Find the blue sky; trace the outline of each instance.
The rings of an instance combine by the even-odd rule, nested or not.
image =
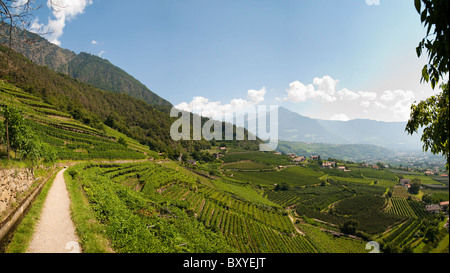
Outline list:
[[[197,103],[210,110],[225,109],[231,105],[280,105],[304,115],[316,118],[345,120],[359,118],[366,118],[388,121],[407,121],[410,104],[431,95],[431,88],[425,84],[420,84],[420,72],[427,59],[417,59],[415,48],[425,34],[412,0],[380,0],[378,5],[368,5],[365,0],[193,0],[143,0],[137,1],[95,0],[66,0],[65,11],[58,13],[53,12],[45,6],[38,11],[36,24],[54,25],[58,18],[61,31],[48,39],[78,53],[82,51],[101,56],[134,76],[153,91],[174,104],[187,109]]]

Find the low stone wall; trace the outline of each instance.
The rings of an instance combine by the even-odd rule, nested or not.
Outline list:
[[[0,216],[4,216],[5,212],[11,209],[13,205],[21,201],[21,197],[27,193],[35,181],[36,180],[33,169],[25,168],[15,168],[11,169],[0,169]],[[0,217],[0,221],[2,220]]]
[[[50,167],[41,167],[45,169],[43,177],[36,177],[34,170],[29,168],[22,168],[0,169],[0,254],[4,249],[5,243],[7,243],[9,236],[20,221],[31,204],[39,194],[44,185],[61,166],[57,165]]]

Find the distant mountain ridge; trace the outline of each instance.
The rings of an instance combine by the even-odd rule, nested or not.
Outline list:
[[[278,112],[278,136],[280,141],[311,143],[334,144],[342,144],[340,145],[350,144],[373,145],[387,149],[406,152],[411,151],[417,152],[422,150],[422,144],[420,140],[421,131],[419,134],[409,135],[405,132],[406,122],[386,122],[364,119],[359,119],[344,121],[323,120],[310,118],[291,111],[283,107],[279,107]],[[256,128],[248,128],[251,132],[256,133]]]
[[[82,52],[78,54],[69,50],[60,47],[51,43],[44,38],[36,34],[26,31],[22,31],[14,29],[14,39],[11,47],[16,51],[22,54],[36,64],[49,67],[53,71],[60,72],[100,89],[110,91],[116,93],[124,93],[141,100],[162,111],[168,112],[172,106],[172,104],[150,90],[143,84],[123,70],[108,61],[97,56]],[[9,40],[4,36],[0,35],[0,43],[8,46]],[[4,34],[6,30],[0,27],[0,34]]]

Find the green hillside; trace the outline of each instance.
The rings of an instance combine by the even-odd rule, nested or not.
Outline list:
[[[24,118],[26,125],[29,129],[31,134],[36,136],[38,142],[45,145],[54,153],[56,159],[66,160],[101,159],[142,159],[153,153],[146,147],[118,132],[106,126],[101,129],[97,129],[86,125],[74,119],[68,114],[60,111],[53,106],[45,102],[41,99],[22,90],[0,79],[0,108],[8,107],[19,111]],[[122,137],[126,142],[125,146],[117,141]],[[0,118],[3,122],[3,117]]]
[[[90,85],[74,79],[67,75],[55,72],[45,67],[36,65],[21,55],[0,45],[0,61],[0,67],[9,68],[0,70],[0,78],[39,98],[59,111],[64,112],[86,125],[100,130],[105,124],[155,151],[164,153],[175,160],[182,153],[188,154],[199,149],[207,149],[212,146],[207,140],[174,142],[171,138],[170,128],[175,118],[171,118],[168,113],[160,111],[143,101],[132,97],[126,94],[119,94],[99,89]],[[246,141],[231,141],[231,143],[254,150],[258,148],[259,141]],[[202,119],[203,124],[207,119]]]

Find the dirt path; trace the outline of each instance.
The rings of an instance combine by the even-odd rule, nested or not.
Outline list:
[[[56,176],[52,186],[49,191],[41,214],[40,219],[36,226],[32,241],[29,246],[27,253],[80,253],[79,240],[75,232],[75,228],[70,213],[70,201],[69,194],[67,190],[63,174],[66,169],[62,169]]]
[[[305,234],[300,230],[299,230],[295,224],[295,220],[293,216],[290,213],[290,211],[288,211],[288,216],[292,223],[297,233],[298,233],[303,236],[305,236]]]

